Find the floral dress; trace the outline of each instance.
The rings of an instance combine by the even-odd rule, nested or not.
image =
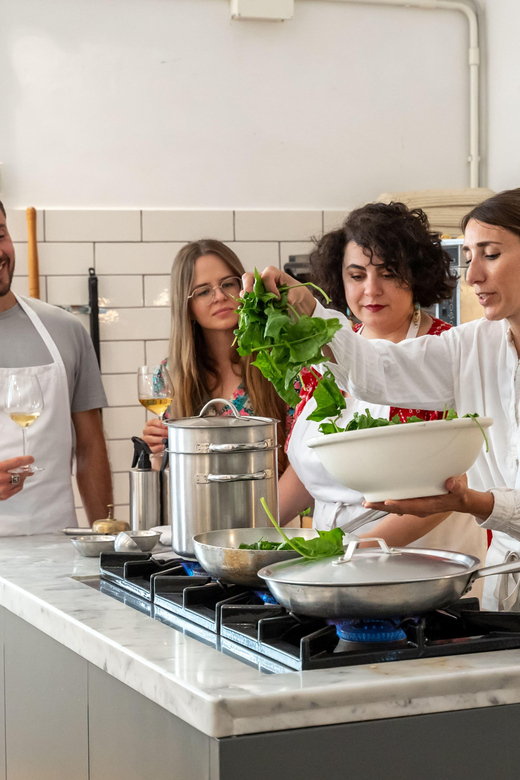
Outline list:
[[[229,400],[229,401],[242,416],[253,416],[255,413],[251,404],[249,397],[243,384],[241,383],[237,388]],[[286,423],[288,432],[291,430],[295,412],[295,408],[291,407],[287,407],[287,414]],[[233,412],[229,407],[225,407],[220,413],[224,416],[230,416]],[[301,384],[297,381],[295,384],[295,389],[299,394],[301,391]]]

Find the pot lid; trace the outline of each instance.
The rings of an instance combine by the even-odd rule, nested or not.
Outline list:
[[[385,552],[378,548],[364,548],[356,550],[348,562],[342,560],[347,556],[336,556],[318,560],[298,559],[265,567],[258,572],[259,576],[267,581],[271,581],[299,585],[330,586],[352,586],[406,583],[450,577],[468,573],[479,568],[480,560],[472,556],[443,550],[412,548],[389,548],[390,552]]]
[[[227,416],[217,415],[215,416],[202,418],[198,416],[169,421],[165,420],[166,426],[174,428],[206,429],[211,428],[241,428],[265,426],[267,424],[272,424],[278,422],[269,418],[264,418],[245,416],[239,418]]]
[[[199,415],[170,421],[165,419],[166,426],[174,428],[193,428],[197,429],[204,428],[243,428],[264,426],[268,424],[278,423],[280,421],[274,419],[247,415],[241,416],[238,412],[235,406],[225,399],[219,398],[215,398],[204,405]],[[230,407],[232,414],[228,416],[216,414],[214,403],[220,403]]]

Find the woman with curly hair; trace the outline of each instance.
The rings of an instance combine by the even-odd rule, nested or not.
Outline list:
[[[359,339],[384,339],[395,343],[425,335],[438,335],[451,327],[433,316],[424,309],[451,297],[457,277],[451,272],[449,255],[443,250],[438,235],[430,231],[427,216],[419,209],[410,210],[402,203],[372,203],[351,212],[341,228],[327,233],[319,240],[311,257],[312,278],[330,295],[333,308],[347,314]],[[315,502],[314,525],[321,530],[342,525],[363,512],[363,496],[334,480],[324,468],[313,450],[304,445],[307,440],[318,434],[318,423],[306,419],[317,406],[312,396],[318,379],[312,373],[304,370],[302,377],[304,385],[287,449],[291,466],[280,483],[281,521],[288,521],[308,498],[304,486]],[[411,515],[389,515],[376,525],[364,526],[362,535],[381,535],[390,545],[401,546],[412,543],[458,550],[484,557],[487,544],[485,532],[478,527],[471,516],[462,514],[443,524],[449,512],[419,519]],[[356,412],[363,413],[368,408],[373,417],[391,418],[397,414],[404,423],[411,415],[427,420],[437,419],[442,413],[415,409],[405,409],[370,403],[349,396],[340,424],[344,427]]]

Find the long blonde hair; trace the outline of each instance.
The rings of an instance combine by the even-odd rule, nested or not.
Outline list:
[[[198,413],[206,401],[210,398],[211,386],[218,384],[220,379],[218,367],[208,354],[202,329],[199,324],[190,317],[188,296],[192,290],[196,260],[203,256],[212,254],[222,260],[235,276],[242,276],[245,270],[237,255],[226,245],[214,239],[204,239],[187,244],[179,251],[173,263],[171,274],[171,329],[168,358],[168,367],[173,386],[173,399],[170,412],[174,418],[188,417]],[[278,438],[280,449],[279,465],[282,471],[287,462],[283,449],[287,435],[287,406],[257,368],[251,364],[254,357],[240,357],[235,348],[230,345],[232,363],[240,364],[242,381],[249,398],[255,415],[279,419]]]

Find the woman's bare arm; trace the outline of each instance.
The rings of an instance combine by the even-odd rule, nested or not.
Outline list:
[[[312,505],[314,500],[296,474],[292,466],[289,465],[279,481],[279,509],[280,525],[284,526],[296,516]]]

